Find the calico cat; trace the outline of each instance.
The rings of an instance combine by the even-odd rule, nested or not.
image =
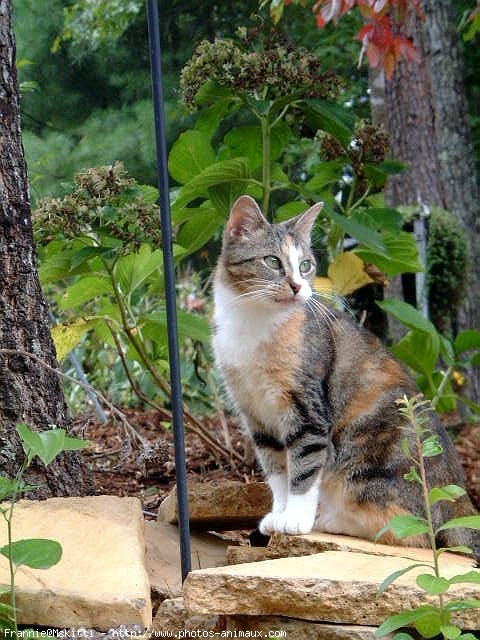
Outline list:
[[[348,316],[322,305],[311,291],[316,263],[310,247],[310,233],[322,205],[314,205],[300,216],[279,224],[269,224],[252,198],[243,195],[233,205],[226,227],[214,282],[214,355],[229,394],[252,440],[273,496],[273,508],[258,525],[262,533],[306,533],[314,529],[372,539],[393,515],[404,514],[423,515],[421,488],[415,483],[407,483],[403,477],[411,465],[400,445],[406,434],[396,400],[419,392],[403,367],[387,352],[376,337],[353,323]],[[430,486],[464,483],[453,445],[434,412],[430,414],[431,428],[438,436],[445,452],[439,456],[427,459],[427,475]],[[456,502],[439,502],[434,508],[435,523],[457,516],[476,512],[467,496]],[[441,544],[479,546],[476,532],[458,528],[442,532]],[[390,530],[381,538],[381,543],[427,546],[426,536],[397,540]]]

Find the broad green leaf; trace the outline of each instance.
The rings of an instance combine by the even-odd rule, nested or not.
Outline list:
[[[418,484],[422,484],[422,481],[420,476],[416,468],[412,466],[409,472],[405,474],[404,475],[404,479],[411,482],[417,482]]]
[[[309,191],[318,192],[326,186],[336,182],[340,180],[342,176],[342,172],[345,162],[341,160],[335,160],[331,161],[326,161],[321,163],[315,167],[314,174],[306,183],[305,186]]]
[[[387,531],[391,529],[395,536],[401,539],[416,535],[422,534],[428,532],[428,525],[424,519],[416,516],[404,515],[398,515],[392,517],[388,523],[375,535],[375,542]]]
[[[391,348],[393,354],[399,359],[410,367],[415,371],[425,374],[426,376],[430,376],[433,372],[438,359],[438,351],[435,349],[438,344],[431,335],[418,331],[409,331],[404,337]]]
[[[354,131],[355,117],[353,113],[336,103],[318,100],[314,104],[314,106],[308,107],[304,110],[305,114],[305,118],[309,126],[316,130],[322,130],[330,134],[340,141],[345,148],[346,148],[351,140]]]
[[[466,554],[471,554],[474,552],[471,548],[464,545],[457,545],[459,546],[447,547],[442,547],[437,549],[437,555],[447,552]]]
[[[75,252],[72,256],[71,260],[70,271],[71,271],[82,265],[83,263],[87,262],[96,257],[101,256],[111,255],[113,251],[111,247],[99,246],[87,246]]]
[[[476,608],[480,608],[480,599],[466,599],[462,600],[455,600],[447,602],[445,606],[445,610],[452,612],[459,611]]]
[[[263,164],[263,153],[262,132],[259,125],[243,125],[234,128],[227,133],[224,139],[224,143],[230,148],[232,157],[244,157],[248,158],[249,166],[252,171]],[[290,137],[291,133],[288,125],[281,120],[276,126],[271,129],[270,136],[270,161],[272,162],[280,157]]]
[[[380,231],[388,231],[397,232],[401,230],[404,222],[403,217],[397,209],[387,208],[374,208],[372,207],[355,213],[352,215],[352,219],[370,228]]]
[[[395,317],[398,320],[411,329],[416,329],[423,332],[437,336],[437,331],[434,325],[417,310],[411,305],[398,299],[391,298],[386,300],[377,302],[378,306]]]
[[[476,636],[472,633],[462,633],[462,635],[458,637],[462,640],[478,640],[478,636]]]
[[[324,210],[329,217],[342,229],[359,242],[377,253],[385,255],[387,250],[379,233],[344,216],[335,212],[333,208],[326,204],[325,205]]]
[[[22,444],[26,454],[31,458],[35,455],[39,457],[46,466],[62,451],[82,448],[88,444],[87,442],[74,438],[67,437],[64,429],[60,428],[54,428],[38,432],[32,431],[27,425],[20,423],[16,427],[22,441]]]
[[[208,134],[198,130],[188,130],[180,135],[170,151],[168,162],[168,167],[171,177],[181,184],[185,184],[215,162],[215,153],[210,143],[210,138]]]
[[[150,245],[146,244],[142,244],[138,252],[132,253],[124,256],[117,261],[114,271],[114,276],[120,287],[122,294],[126,295],[130,294],[134,291],[153,273],[158,270],[160,273],[163,268],[163,258],[162,251],[158,249],[152,252]]]
[[[178,191],[176,198],[172,205],[172,209],[175,211],[183,207],[193,200],[201,196],[206,196],[210,187],[219,184],[223,184],[231,182],[240,181],[247,185],[250,177],[247,158],[236,158],[215,163],[205,169],[186,184]]]
[[[476,584],[480,584],[480,570],[473,570],[467,573],[454,576],[449,581],[450,585],[451,584],[472,583]]]
[[[395,175],[404,172],[407,168],[405,164],[399,161],[391,160],[385,160],[377,165],[378,170],[382,171],[387,176],[391,175]]]
[[[439,610],[432,609],[429,614],[422,617],[415,621],[414,625],[416,630],[421,634],[423,638],[427,638],[428,639],[433,638],[439,634],[442,621],[441,615]]]
[[[476,330],[466,330],[459,333],[456,338],[454,344],[455,352],[458,356],[465,352],[474,349],[480,349],[480,331]]]
[[[245,191],[245,186],[240,183],[233,182],[210,187],[208,190],[208,195],[218,214],[223,217],[225,221],[234,203]]]
[[[231,90],[224,86],[216,84],[214,81],[209,80],[202,85],[195,96],[195,103],[200,106],[213,104],[217,102],[228,98],[232,99],[234,97]]]
[[[202,109],[198,118],[195,124],[195,129],[207,135],[210,140],[215,133],[220,123],[225,116],[231,112],[234,107],[238,108],[240,104],[239,102],[235,106],[231,97],[218,100],[206,108]]]
[[[440,630],[440,631],[447,640],[455,640],[460,637],[461,633],[461,629],[452,625],[441,625]]]
[[[25,454],[31,459],[34,455],[43,456],[44,450],[43,443],[40,437],[39,433],[32,431],[25,423],[20,423],[16,425],[16,429],[22,441],[22,444]]]
[[[417,585],[431,595],[436,595],[444,593],[449,589],[450,583],[447,579],[430,574],[420,574],[416,579]]]
[[[48,284],[57,283],[70,275],[71,259],[70,251],[65,253],[52,255],[41,260],[38,271],[40,280],[43,286]]]
[[[289,219],[306,211],[309,207],[305,202],[296,200],[287,203],[279,207],[275,211],[275,222],[278,223]]]
[[[423,267],[419,260],[418,249],[412,234],[402,231],[391,232],[389,231],[383,231],[381,235],[381,240],[385,250],[381,253],[376,253],[367,248],[361,247],[355,248],[355,253],[359,255],[365,262],[374,264],[387,275],[391,277],[405,272],[412,273],[423,271]]]
[[[459,527],[468,528],[473,529],[480,530],[480,515],[472,515],[470,516],[464,516],[452,519],[444,523],[444,524],[437,528],[436,533],[443,530]]]
[[[198,341],[207,342],[210,338],[210,326],[208,321],[203,317],[197,314],[188,313],[177,308],[177,318],[179,334],[181,338],[191,338]],[[158,340],[159,335],[164,342],[166,338],[167,325],[166,311],[150,313],[142,319],[143,330],[145,336],[153,340]]]
[[[393,640],[414,640],[414,639],[410,634],[405,632],[402,632],[394,635]]]
[[[430,616],[434,610],[432,607],[424,606],[416,609],[402,612],[402,613],[391,616],[381,625],[375,633],[376,637],[383,637],[398,629],[412,624],[425,617]]]
[[[205,245],[208,240],[212,237],[218,228],[224,224],[226,215],[220,215],[216,209],[210,209],[204,211],[200,209],[195,215],[184,223],[180,229],[177,235],[176,241],[186,250],[186,254],[190,254],[196,251]]]
[[[92,322],[89,320],[85,320],[80,318],[71,323],[60,323],[51,327],[51,333],[56,351],[57,359],[61,361],[75,348],[85,334],[92,326]]]
[[[13,562],[17,567],[23,565],[27,566],[34,569],[47,569],[56,564],[60,561],[62,554],[62,547],[57,541],[46,539],[24,539],[11,543],[11,551],[8,545],[3,546],[0,550],[1,554],[8,558],[10,552]]]
[[[63,450],[66,451],[80,450],[88,446],[89,442],[86,440],[80,439],[75,437],[65,436],[63,446]]]
[[[143,201],[148,204],[157,204],[159,199],[159,192],[157,188],[151,185],[137,184],[136,188],[141,195]]]
[[[421,567],[426,567],[431,568],[430,565],[417,563],[418,564],[413,564],[403,569],[396,571],[391,574],[382,582],[378,588],[376,596],[378,597],[383,594],[390,585],[397,579],[406,573],[416,568]]]
[[[457,485],[446,485],[442,487],[438,488],[439,487],[432,488],[429,492],[429,501],[430,505],[443,500],[454,502],[458,498],[462,496],[466,493],[464,489]]]
[[[60,308],[63,309],[75,308],[83,305],[91,301],[97,297],[108,293],[112,294],[112,287],[108,278],[100,275],[89,275],[80,278],[72,284],[68,286],[63,295],[59,297],[58,302]]]

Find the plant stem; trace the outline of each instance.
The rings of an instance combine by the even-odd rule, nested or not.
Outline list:
[[[436,391],[434,396],[431,401],[432,408],[435,409],[438,402],[443,394],[443,392],[452,374],[453,370],[453,365],[450,365],[447,370],[444,374],[441,382]]]
[[[271,132],[268,113],[267,115],[261,118],[262,142],[263,174],[262,172],[263,198],[262,209],[265,216],[269,219],[269,206],[271,187],[270,181],[271,179],[271,161],[270,132]]]
[[[18,630],[16,610],[15,581],[15,566],[13,562],[11,549],[13,541],[12,536],[12,522],[13,510],[16,498],[16,493],[12,497],[9,513],[7,517],[7,540],[9,551],[8,556],[10,579],[10,605],[13,611],[13,619],[14,631],[17,632]]]

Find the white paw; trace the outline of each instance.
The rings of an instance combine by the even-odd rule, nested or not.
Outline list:
[[[312,517],[305,513],[300,514],[295,510],[290,511],[287,509],[284,511],[274,515],[273,522],[273,530],[278,533],[291,534],[305,534],[311,532],[314,524],[314,516]]]
[[[279,514],[271,512],[264,516],[260,523],[258,528],[263,535],[269,535],[275,532],[273,526],[274,518]]]

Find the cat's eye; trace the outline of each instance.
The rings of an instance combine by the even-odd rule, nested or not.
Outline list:
[[[307,259],[302,261],[299,266],[299,269],[301,273],[306,273],[310,271],[312,267],[312,261]]]
[[[271,256],[268,256],[264,257],[264,261],[267,266],[275,270],[280,270],[282,266],[280,259],[274,256],[269,255]]]

